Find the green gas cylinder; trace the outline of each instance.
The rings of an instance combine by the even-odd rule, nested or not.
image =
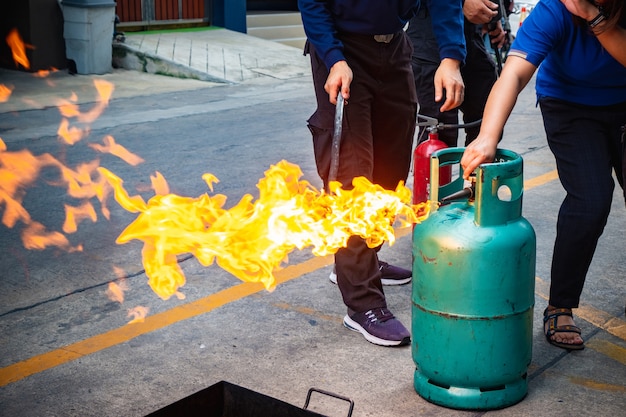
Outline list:
[[[521,216],[523,188],[523,164],[521,156],[511,151],[498,149],[494,163],[481,164],[475,173],[475,185],[465,193],[460,162],[464,148],[449,148],[435,152],[431,158],[430,201],[439,201],[455,195],[465,197],[444,203],[413,231],[412,346],[412,355],[415,363],[414,386],[417,393],[430,402],[454,409],[492,409],[503,408],[521,401],[527,393],[527,370],[531,360],[536,248],[535,232],[529,222]],[[450,183],[440,187],[438,175],[440,166],[459,164],[460,176]]]

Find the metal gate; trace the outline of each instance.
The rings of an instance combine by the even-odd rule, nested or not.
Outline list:
[[[121,22],[141,22],[164,21],[191,20],[208,20],[208,0],[116,0],[116,13]]]

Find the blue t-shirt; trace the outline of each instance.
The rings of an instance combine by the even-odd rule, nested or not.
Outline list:
[[[343,45],[337,36],[337,32],[344,32],[371,35],[396,33],[403,29],[406,23],[415,15],[420,4],[420,0],[299,0],[298,4],[307,37],[328,68],[340,60],[345,60],[343,53]],[[463,32],[463,17],[461,0],[421,0],[427,3],[432,15],[433,25],[439,48],[441,58],[452,58],[464,62],[466,53]]]
[[[603,47],[588,27],[575,25],[572,15],[559,0],[540,0],[522,24],[512,45],[509,55],[519,56],[538,67],[536,79],[536,93],[539,98],[546,96],[580,104],[595,106],[608,105],[626,102],[626,68],[611,56]]]

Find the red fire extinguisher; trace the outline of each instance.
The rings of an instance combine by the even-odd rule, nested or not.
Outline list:
[[[418,121],[417,127],[426,127],[428,134],[428,138],[417,146],[414,151],[413,158],[413,169],[414,173],[413,184],[413,204],[417,204],[425,202],[429,199],[430,171],[430,162],[431,156],[434,152],[448,147],[443,141],[439,140],[439,130],[446,129],[462,129],[473,127],[480,126],[482,119],[464,124],[445,124],[441,123],[435,118],[417,114]],[[439,184],[444,185],[452,182],[452,165],[446,165],[439,168]]]
[[[413,204],[418,204],[427,201],[429,196],[430,172],[430,159],[433,152],[449,147],[443,141],[439,140],[437,126],[427,126],[428,138],[417,146],[414,151],[413,160],[414,167],[413,190]],[[451,166],[447,165],[440,168],[439,180],[441,185],[451,182],[452,177]]]

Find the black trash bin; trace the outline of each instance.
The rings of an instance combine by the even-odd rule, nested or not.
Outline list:
[[[308,405],[311,393],[315,391],[350,403],[348,417],[352,415],[353,405],[352,400],[329,392],[310,388],[304,408],[300,408],[285,402],[248,389],[225,381],[221,381],[211,386],[173,403],[146,416],[153,417],[243,417],[328,417],[306,409]]]

